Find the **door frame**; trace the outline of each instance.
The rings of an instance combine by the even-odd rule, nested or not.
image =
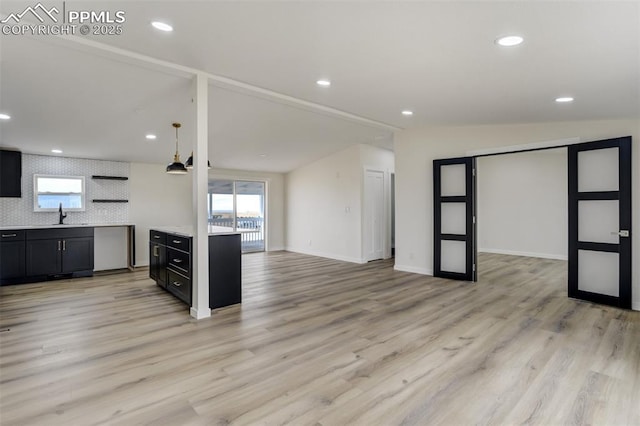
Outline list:
[[[433,160],[434,204],[434,276],[439,277],[473,282],[477,281],[477,269],[476,265],[477,253],[476,208],[476,157],[458,157],[449,159]],[[443,234],[441,230],[442,221],[441,214],[441,205],[448,202],[465,202],[465,219],[466,231],[465,235]],[[465,196],[441,196],[441,166],[457,165],[460,164],[465,165]],[[445,271],[441,270],[441,247],[442,241],[465,241],[465,273]]]
[[[388,239],[387,232],[389,228],[388,223],[387,205],[388,205],[387,177],[388,173],[386,171],[378,169],[374,167],[364,167],[363,172],[362,212],[361,216],[362,220],[361,233],[361,241],[362,259],[363,263],[379,259],[369,259],[366,249],[367,245],[366,230],[367,217],[368,213],[366,206],[367,194],[367,172],[381,173],[382,177],[382,206],[381,229],[382,255],[380,259],[384,259],[388,258]]]
[[[568,217],[569,243],[568,296],[574,298],[631,310],[632,304],[632,196],[631,188],[632,182],[631,170],[632,166],[631,149],[631,136],[574,144],[568,148]],[[625,229],[629,232],[629,237],[619,237],[619,244],[586,242],[579,241],[579,217],[578,208],[580,200],[619,200],[619,230]],[[608,148],[618,148],[619,182],[619,191],[578,192],[578,153]],[[579,288],[579,265],[578,254],[579,250],[591,250],[599,252],[614,252],[619,254],[619,296],[613,296],[581,290]]]

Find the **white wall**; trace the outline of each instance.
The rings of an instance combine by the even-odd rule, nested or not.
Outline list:
[[[161,164],[131,163],[130,186],[130,222],[136,225],[136,266],[148,265],[148,251],[149,229],[158,226],[192,226],[192,174],[182,175],[170,175],[165,172],[165,166]],[[211,169],[209,173],[209,178],[260,180],[267,182],[267,250],[282,250],[284,246],[284,176],[281,174],[218,169]]]
[[[636,231],[632,233],[633,256],[633,289],[634,309],[640,310],[640,195],[638,195],[640,164],[640,119],[613,120],[489,126],[443,127],[419,127],[403,131],[395,136],[396,182],[396,269],[431,274],[433,270],[433,194],[432,163],[434,159],[463,156],[469,151],[488,148],[515,145],[577,137],[583,142],[629,135],[633,136],[633,180],[634,188],[633,213],[633,226]]]
[[[477,195],[478,251],[566,260],[568,227],[567,216],[568,203],[567,198],[567,148],[560,148],[551,150],[483,157],[477,159]]]
[[[385,191],[388,195],[389,181],[389,173],[394,168],[394,157],[392,152],[365,145],[356,145],[342,151],[321,159],[291,172],[286,177],[286,231],[287,250],[358,263],[364,262],[362,248],[362,206],[364,174],[365,167],[385,172]]]
[[[170,175],[165,172],[165,166],[161,164],[131,163],[130,184],[130,222],[136,225],[135,237],[136,243],[136,266],[148,265],[149,261],[148,253],[149,233],[150,229],[157,226],[190,226],[192,222],[192,175]]]

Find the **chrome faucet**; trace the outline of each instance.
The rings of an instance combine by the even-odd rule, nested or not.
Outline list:
[[[63,214],[62,205],[62,203],[60,203],[59,206],[59,224],[62,225],[64,220],[67,216],[67,213]]]

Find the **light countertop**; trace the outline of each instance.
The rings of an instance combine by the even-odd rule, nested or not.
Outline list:
[[[76,224],[70,223],[68,224],[66,223],[61,225],[56,224],[46,225],[27,225],[5,226],[0,226],[0,231],[17,230],[41,229],[56,228],[68,228],[87,227],[91,227],[95,228],[100,227],[123,227],[136,226],[131,223],[116,223],[96,224],[84,223]]]
[[[194,233],[191,226],[162,226],[158,227],[151,227],[152,230],[156,230],[162,232],[170,233],[187,237],[192,237]],[[241,234],[243,231],[233,231],[229,229],[231,228],[212,225],[208,226],[208,235],[228,235]]]

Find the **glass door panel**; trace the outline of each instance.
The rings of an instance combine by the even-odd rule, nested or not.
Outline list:
[[[631,137],[624,137],[569,146],[569,275],[568,292],[570,297],[631,309]]]
[[[475,259],[476,255],[475,202],[475,159],[469,157],[461,158],[434,160],[434,276],[453,279],[476,281]]]
[[[264,206],[265,182],[236,181],[236,208],[237,230],[242,233],[242,252],[257,251],[264,251],[265,247],[264,218]]]

